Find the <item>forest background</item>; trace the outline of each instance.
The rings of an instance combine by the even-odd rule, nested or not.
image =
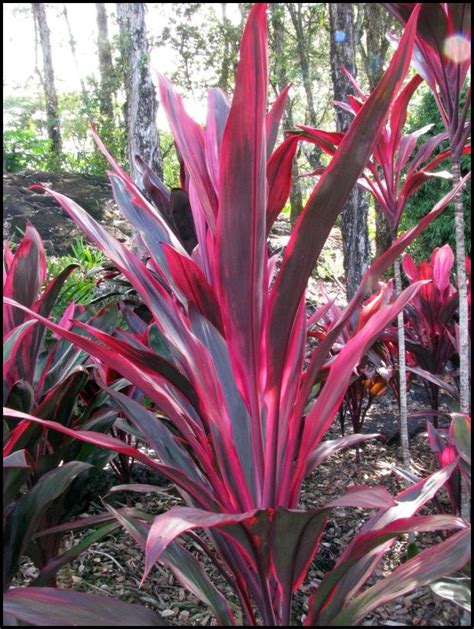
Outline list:
[[[3,173],[23,171],[67,172],[104,176],[106,163],[95,147],[88,125],[91,120],[114,156],[134,174],[130,158],[132,141],[139,142],[135,147],[162,178],[168,189],[179,185],[179,165],[166,119],[150,83],[158,72],[167,76],[182,90],[189,113],[201,123],[205,123],[206,89],[217,86],[229,93],[233,84],[240,38],[251,3],[116,4],[112,3],[5,3],[4,8],[4,120]],[[340,113],[333,100],[342,100],[354,91],[339,67],[343,62],[367,94],[377,83],[392,52],[386,33],[399,34],[400,26],[378,5],[366,3],[275,3],[271,5],[269,31],[271,86],[270,103],[287,83],[292,83],[284,117],[284,131],[300,123],[327,130],[341,129]],[[357,261],[359,275],[348,279],[348,294],[359,283],[361,271],[368,266],[370,256],[386,248],[388,235],[382,214],[374,212],[373,200],[360,190],[354,191],[340,220],[347,268],[352,243],[364,243],[365,258]],[[301,142],[293,170],[293,189],[286,209],[293,225],[314,183],[314,177],[299,176],[327,165],[327,159],[318,148]],[[432,94],[423,82],[410,103],[407,131],[434,124],[424,137],[441,132],[441,123]],[[454,248],[453,213],[444,213],[410,249],[416,260],[427,258],[433,248],[448,243]],[[413,226],[452,185],[441,177],[412,197],[402,219],[400,230]],[[470,253],[470,185],[465,192],[466,246]],[[143,96],[134,102],[129,90],[133,84]],[[151,129],[152,139],[140,138],[140,127]],[[131,62],[130,50],[138,49],[140,64]],[[126,15],[130,7],[144,7],[138,15]]]

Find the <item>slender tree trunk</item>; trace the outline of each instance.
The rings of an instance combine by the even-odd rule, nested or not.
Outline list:
[[[377,211],[375,219],[376,226],[375,243],[375,256],[378,257],[384,253],[390,246],[392,241],[390,227],[385,216],[382,212]]]
[[[381,4],[373,3],[365,3],[359,6],[362,19],[358,20],[360,25],[360,31],[358,34],[358,46],[361,56],[363,65],[369,84],[370,91],[373,90],[383,75],[383,69],[386,57],[389,47],[389,42],[386,37],[386,34],[394,20],[390,14],[385,10]],[[365,35],[366,45],[364,48],[362,40],[363,33]]]
[[[100,111],[105,118],[111,121],[114,119],[113,102],[114,87],[115,83],[114,72],[110,42],[109,43],[107,13],[105,3],[96,3],[96,17],[98,33],[97,41],[101,87],[100,94]]]
[[[134,155],[138,153],[158,175],[162,178],[162,168],[158,132],[156,124],[157,101],[155,95],[155,89],[151,78],[149,64],[149,54],[145,23],[145,5],[141,3],[117,3],[117,15],[120,31],[122,62],[126,95],[125,115],[127,132],[127,150],[131,176],[140,188],[142,184],[140,172],[135,164]]]
[[[298,167],[295,159],[292,166],[292,187],[290,193],[290,223],[292,228],[294,226],[303,208],[303,199],[301,187],[298,177]],[[285,129],[290,129],[295,128],[291,118],[288,118]]]
[[[282,7],[271,3],[272,47],[276,64],[275,71],[278,90],[282,90],[289,83],[286,66],[283,53],[283,44],[285,36],[282,13]],[[296,157],[292,167],[292,185],[290,193],[290,222],[293,227],[302,210],[303,202],[301,187],[298,177],[298,169]],[[285,130],[294,129],[294,124],[290,99],[288,99],[283,120],[283,127]]]
[[[311,66],[308,53],[309,49],[309,44],[304,29],[301,3],[287,3],[286,5],[295,31],[299,63],[306,99],[306,109],[307,119],[306,123],[310,126],[317,127],[317,118],[313,95],[313,83],[310,71]],[[311,167],[313,170],[321,166],[321,149],[316,146],[311,146],[311,148],[306,154]]]
[[[44,3],[32,3],[33,14],[39,33],[43,59],[44,76],[43,85],[45,93],[48,137],[51,141],[51,152],[59,157],[62,147],[58,102],[55,83],[50,40],[50,33],[47,21]]]
[[[68,15],[66,2],[63,5],[63,14],[69,36],[69,43],[75,67],[80,83],[82,95],[85,102],[89,101],[88,100],[87,91],[86,91],[84,82],[81,74],[76,52],[76,43],[73,36],[71,27]]]
[[[229,30],[230,24],[227,15],[227,3],[221,3],[222,24],[222,28],[224,43],[224,52],[222,60],[221,70],[218,84],[225,92],[229,92],[230,70],[232,60],[230,54]]]
[[[407,412],[406,364],[405,334],[404,321],[404,314],[402,309],[397,318],[398,328],[399,375],[400,409],[400,438],[404,468],[408,471],[410,466],[409,438],[408,435]],[[397,297],[402,291],[401,268],[400,256],[395,261],[394,267],[395,271],[395,286]]]
[[[460,388],[460,412],[470,415],[470,373],[469,350],[469,328],[465,250],[465,230],[462,191],[459,191],[454,198],[456,245],[457,278],[459,297],[459,330]],[[464,479],[461,474],[461,515],[470,522],[470,493]],[[457,185],[461,178],[461,170],[459,158],[453,158],[452,166],[453,174],[453,184]]]
[[[463,208],[462,191],[459,191],[454,198],[455,220],[456,246],[457,279],[459,296],[459,325],[460,345],[459,349],[460,367],[460,409],[462,413],[470,414],[470,379],[469,346],[468,304],[467,295],[466,265],[465,260],[466,256],[465,249],[465,229]],[[461,169],[459,159],[453,159],[452,167],[453,173],[453,184],[457,185],[461,178]]]
[[[346,275],[346,292],[348,300],[353,296],[361,282],[362,277],[370,262],[370,252],[368,236],[367,218],[368,206],[365,194],[356,186],[351,193],[341,215],[341,228],[343,244],[344,267]],[[329,3],[331,42],[330,46],[331,64],[331,70],[335,99],[343,102],[353,91],[347,79],[341,70],[341,65],[347,68],[352,75],[356,75],[353,23],[353,5],[348,3]],[[351,115],[340,108],[336,108],[336,126],[338,131],[346,131],[352,121]]]
[[[459,332],[460,338],[459,342],[460,376],[460,411],[470,415],[470,377],[469,344],[469,329],[465,251],[465,227],[462,194],[462,190],[456,194],[454,201],[455,217],[456,251],[457,277],[459,297]],[[471,522],[471,494],[464,477],[460,473],[460,499],[461,515],[466,521]],[[457,185],[461,178],[461,169],[459,155],[452,159],[453,184]],[[471,613],[464,611],[460,622],[460,626],[471,626]]]

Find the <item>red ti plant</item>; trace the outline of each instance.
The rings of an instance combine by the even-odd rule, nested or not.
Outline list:
[[[347,389],[354,368],[384,328],[421,286],[410,286],[396,300],[381,307],[338,354],[315,401],[309,405],[312,388],[334,342],[357,307],[401,251],[442,211],[455,192],[446,196],[420,224],[396,240],[392,248],[372,264],[355,296],[311,355],[308,367],[304,368],[306,331],[305,292],[307,281],[339,212],[373,151],[393,99],[408,70],[416,27],[415,12],[387,71],[358,114],[330,164],[313,191],[293,231],[276,278],[274,260],[268,259],[266,235],[288,196],[296,137],[289,137],[273,151],[283,95],[267,113],[268,80],[265,3],[252,8],[242,39],[234,96],[230,104],[221,92],[210,91],[207,124],[205,130],[190,118],[168,80],[160,78],[161,97],[183,162],[183,184],[189,195],[198,244],[189,255],[157,210],[144,199],[130,178],[101,147],[112,165],[111,180],[118,206],[138,230],[149,257],[143,262],[114,238],[73,201],[56,192],[48,191],[134,286],[153,316],[143,343],[116,338],[84,323],[75,323],[85,334],[64,330],[37,314],[35,318],[117,371],[146,394],[167,417],[166,423],[132,399],[103,385],[157,454],[155,459],[94,431],[74,430],[11,409],[6,415],[29,420],[85,441],[132,454],[174,482],[186,503],[152,519],[118,513],[108,507],[145,551],[145,578],[158,560],[171,564],[170,549],[182,549],[174,539],[197,528],[205,530],[213,550],[201,539],[201,545],[237,594],[244,625],[286,625],[290,620],[293,595],[303,581],[317,549],[330,509],[347,504],[377,511],[310,598],[306,624],[359,624],[370,609],[464,564],[468,558],[466,522],[452,516],[414,516],[451,474],[454,464],[393,498],[382,488],[353,487],[323,508],[307,511],[297,509],[302,481],[321,460],[355,440],[323,441]],[[358,594],[393,539],[402,532],[435,528],[459,529],[433,553],[421,553],[378,584]],[[211,582],[203,576],[184,579],[180,577],[195,594],[211,605],[220,625],[237,625],[240,620]]]
[[[438,378],[443,378],[448,364],[456,354],[456,349],[452,341],[455,336],[455,317],[458,306],[458,292],[451,283],[450,278],[454,262],[454,255],[448,244],[436,249],[432,253],[429,261],[423,261],[417,266],[408,254],[404,254],[402,264],[403,269],[410,283],[425,279],[431,280],[429,284],[424,285],[405,309],[407,321],[407,347],[416,357],[417,364],[414,370],[418,367]],[[432,410],[438,410],[439,387],[434,382],[423,379]]]
[[[413,94],[422,81],[421,76],[415,75],[399,92],[393,103],[389,121],[382,131],[372,157],[358,182],[360,186],[369,191],[373,196],[380,210],[384,213],[392,233],[392,238],[396,235],[401,216],[409,198],[425,183],[431,178],[436,177],[451,178],[447,171],[432,171],[441,163],[451,157],[452,153],[451,149],[445,149],[432,158],[433,151],[444,141],[448,139],[448,134],[444,132],[430,138],[416,149],[418,139],[434,125],[428,125],[408,134],[403,135],[403,127],[406,121],[408,105]],[[298,124],[302,139],[319,145],[329,156],[333,154],[344,138],[344,132],[328,132]],[[336,103],[356,116],[368,98],[347,70],[344,70],[359,97],[349,96],[349,103]],[[462,153],[470,153],[470,144],[461,147]]]
[[[372,158],[358,183],[373,195],[378,206],[386,217],[392,233],[392,239],[396,235],[402,213],[410,196],[416,192],[426,181],[435,176],[450,177],[448,172],[433,172],[432,169],[452,155],[452,149],[446,149],[432,159],[432,153],[439,144],[448,138],[448,133],[441,133],[428,140],[416,149],[417,141],[431,126],[426,126],[412,133],[403,135],[403,127],[406,121],[408,104],[414,92],[422,80],[421,75],[415,75],[405,86],[400,88],[392,106],[389,121],[380,135]],[[405,465],[408,469],[408,432],[406,426],[406,394],[404,390],[406,379],[406,359],[403,316],[399,316],[398,327],[398,343],[399,349],[401,434]],[[307,127],[301,127],[303,138],[317,144],[331,155],[344,139],[344,133],[330,133]],[[356,116],[367,98],[349,72],[345,71],[359,97],[350,96],[349,103],[337,103]],[[397,293],[401,290],[400,262],[396,259],[395,276]],[[471,152],[468,145],[462,148],[464,152]]]
[[[450,141],[450,145],[454,155],[459,158],[470,132],[470,121],[468,117],[470,101],[470,87],[463,107],[461,107],[461,94],[471,63],[471,3],[427,3],[422,5],[418,20],[415,48],[412,62],[417,71],[430,87],[435,99]],[[385,8],[403,24],[407,23],[416,6],[416,3],[382,3]]]
[[[396,372],[391,342],[378,339],[368,351],[354,371],[351,381],[339,410],[339,417],[342,437],[345,433],[345,419],[347,415],[350,417],[354,433],[361,433],[366,416],[375,399],[384,393],[389,385],[396,390]],[[353,336],[357,334],[371,316],[383,305],[389,302],[393,295],[393,290],[390,284],[382,284],[380,291],[368,299],[355,311],[331,349],[332,356],[336,355]],[[323,340],[332,325],[342,314],[341,308],[337,304],[328,302],[326,306],[322,306],[308,319],[308,329],[317,326],[317,330],[309,329],[308,336]]]
[[[94,465],[101,469],[112,455],[99,448],[81,443],[55,431],[47,431],[26,421],[19,423],[6,418],[4,423],[3,455],[7,465],[8,484],[4,490],[4,588],[8,585],[17,569],[22,553],[28,553],[41,573],[39,579],[45,586],[54,583],[54,572],[49,567],[59,551],[62,532],[33,540],[32,536],[39,531],[68,520],[81,505],[78,494],[88,481],[84,473]],[[107,396],[99,389],[101,395],[84,409],[80,405],[89,384],[88,355],[57,335],[46,342],[45,327],[23,311],[6,304],[3,311],[4,341],[3,388],[4,399],[9,407],[55,421],[72,428],[94,425],[96,430],[106,430],[116,419],[118,412],[111,407]],[[15,299],[36,313],[48,317],[55,304],[64,282],[78,265],[71,264],[43,287],[46,276],[45,252],[40,236],[31,224],[27,224],[25,235],[13,254],[7,243],[4,247],[4,294]],[[81,306],[71,303],[58,323],[60,329],[71,329],[69,318],[85,319],[91,325],[110,332],[117,324],[116,306],[108,306],[92,317]],[[21,461],[21,465],[8,464],[8,460]],[[124,385],[117,381],[112,386],[123,389]],[[20,489],[27,491],[17,499]]]
[[[471,84],[468,75],[471,63],[471,3],[427,3],[422,6],[419,17],[413,62],[421,76],[425,79],[433,94],[448,135],[452,156],[452,170],[454,186],[459,182],[461,175],[460,159],[466,140],[470,137],[471,123],[469,113],[471,94]],[[469,322],[467,288],[465,261],[465,232],[462,196],[460,192],[454,199],[454,207],[456,242],[456,258],[459,295],[459,314],[460,410],[470,415],[470,365]],[[391,3],[383,5],[403,24],[407,22],[415,8],[414,3]],[[461,105],[461,93],[467,79],[469,83],[464,105]]]

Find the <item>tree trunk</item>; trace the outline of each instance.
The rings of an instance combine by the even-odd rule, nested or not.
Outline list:
[[[359,26],[359,31],[357,35],[358,47],[371,93],[383,75],[384,65],[389,47],[389,43],[387,39],[386,34],[394,22],[393,17],[385,10],[381,4],[373,3],[366,3],[358,5],[360,13],[357,22]],[[382,212],[376,212],[376,232],[375,239],[377,258],[391,246],[392,240],[389,224]],[[365,48],[362,40],[365,34]]]
[[[346,203],[341,216],[341,228],[343,244],[344,267],[346,275],[346,292],[348,300],[353,296],[361,282],[362,277],[370,262],[370,253],[368,237],[367,216],[368,204],[364,193],[356,186],[351,193]],[[347,68],[355,78],[356,71],[354,59],[355,53],[353,22],[353,5],[348,3],[329,3],[329,9],[331,42],[330,46],[331,70],[335,99],[344,102],[353,91],[345,75],[340,69],[341,65]],[[349,114],[340,108],[336,108],[336,126],[338,131],[345,131],[350,125],[352,118]]]
[[[141,3],[117,3],[117,17],[120,30],[120,40],[126,97],[125,114],[127,137],[127,151],[131,175],[136,184],[142,188],[142,178],[133,158],[136,153],[162,178],[162,168],[158,132],[156,125],[157,102],[149,68],[149,55],[145,24],[145,5]]]
[[[400,436],[403,464],[405,469],[409,472],[410,464],[409,441],[407,419],[407,400],[406,377],[406,358],[405,339],[404,316],[403,310],[398,315],[397,319],[398,327],[398,342],[399,364],[399,383],[400,405]],[[399,256],[395,261],[395,286],[397,297],[402,291],[401,268],[401,261]]]
[[[460,412],[470,415],[470,390],[469,329],[466,269],[465,258],[465,232],[462,190],[456,194],[454,201],[455,215],[456,249],[457,279],[459,298],[459,349],[460,371]],[[461,474],[461,516],[470,522],[470,493],[465,481]],[[459,158],[453,158],[452,166],[453,174],[453,184],[457,185],[461,178],[461,170]]]
[[[229,32],[230,24],[227,15],[227,3],[221,3],[222,23],[222,30],[224,42],[224,52],[222,60],[221,70],[218,84],[227,94],[230,90],[230,73],[232,58],[231,60],[230,51]]]
[[[301,73],[306,99],[306,107],[307,119],[306,124],[313,127],[318,127],[313,95],[313,83],[310,72],[311,65],[308,54],[310,48],[310,44],[305,36],[302,13],[302,3],[287,3],[286,5],[292,21],[296,36],[297,48]],[[311,167],[313,170],[321,166],[321,149],[316,146],[312,146],[306,154]]]
[[[62,148],[58,102],[55,83],[50,40],[50,33],[47,21],[44,3],[32,3],[33,14],[39,33],[43,59],[44,77],[43,84],[46,102],[47,130],[48,136],[51,141],[51,152],[55,155],[59,156]]]
[[[271,42],[273,53],[273,57],[275,60],[275,72],[278,91],[282,90],[289,82],[285,60],[283,53],[283,44],[285,35],[282,14],[282,7],[275,4],[270,4],[271,14],[272,38]],[[292,168],[292,185],[290,193],[290,223],[293,226],[301,212],[303,205],[301,186],[298,177],[298,166],[295,158]],[[285,130],[294,129],[294,123],[292,113],[292,105],[290,99],[288,98],[283,119],[283,127]]]
[[[385,216],[382,211],[377,211],[375,216],[376,222],[375,247],[375,256],[378,257],[384,253],[391,246],[392,242],[391,232],[390,227]]]
[[[112,122],[114,117],[113,104],[113,99],[115,80],[111,49],[108,34],[107,12],[105,3],[96,3],[96,12],[98,35],[97,42],[99,61],[99,68],[101,85],[100,94],[100,109],[102,116]]]
[[[301,187],[298,177],[299,176],[297,163],[295,158],[292,167],[292,185],[290,193],[290,223],[293,228],[303,208],[303,199]],[[292,118],[288,117],[285,129],[290,129],[294,128]]]
[[[68,15],[66,2],[63,5],[63,14],[66,25],[68,31],[69,39],[69,43],[76,71],[80,82],[82,95],[84,102],[88,103],[88,97],[84,82],[81,74],[76,52],[76,43],[74,39]]]
[[[356,186],[352,191],[341,215],[341,229],[343,249],[343,261],[346,279],[346,291],[347,299],[350,300],[357,290],[361,282],[363,275],[370,265],[370,252],[368,234],[367,218],[368,214],[368,205],[366,195],[361,189]]]
[[[362,19],[358,20],[360,27],[360,31],[358,34],[358,47],[361,54],[363,65],[369,84],[370,91],[372,91],[378,83],[382,76],[385,61],[389,47],[389,42],[386,37],[386,34],[394,22],[393,17],[385,10],[381,4],[373,3],[365,3],[359,6]],[[365,49],[361,38],[365,33],[366,44]]]
[[[465,230],[462,195],[462,190],[456,194],[454,201],[455,215],[456,249],[457,279],[459,295],[459,327],[460,345],[459,349],[460,367],[460,412],[470,414],[470,379],[469,346],[468,305],[467,294],[465,239]],[[453,184],[457,185],[461,178],[461,172],[459,159],[453,159],[452,167],[453,173]]]

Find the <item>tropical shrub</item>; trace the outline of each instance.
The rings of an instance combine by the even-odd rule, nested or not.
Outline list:
[[[409,253],[418,264],[424,259],[428,259],[434,248],[449,244],[453,250],[455,246],[455,238],[454,217],[452,213],[446,211],[409,246]],[[424,186],[412,195],[409,199],[400,221],[400,229],[405,230],[416,224],[421,217],[427,213],[438,199],[448,192],[452,184],[449,179],[433,178],[428,186]],[[431,125],[425,136],[429,138],[443,132],[444,128],[432,93],[428,90],[411,113],[407,121],[407,127],[408,133],[414,132],[416,129]],[[471,186],[470,181],[463,192],[463,201],[466,229],[465,240],[466,252],[470,255],[471,247]],[[470,155],[462,155],[461,160],[461,168],[464,173],[468,172],[470,168]],[[443,150],[442,144],[434,150],[434,157]],[[462,105],[464,103],[467,90],[463,89]]]
[[[384,328],[422,286],[412,285],[393,301],[382,306],[336,356],[314,402],[308,405],[313,387],[333,345],[348,320],[393,260],[444,208],[460,186],[444,198],[414,229],[397,239],[391,249],[372,265],[351,302],[313,351],[304,368],[306,331],[305,286],[330,230],[375,147],[393,100],[408,70],[416,29],[417,8],[384,77],[366,102],[302,210],[276,274],[275,258],[268,258],[266,236],[287,199],[291,184],[291,164],[299,137],[289,137],[273,151],[287,91],[280,95],[267,113],[268,74],[267,65],[265,3],[252,8],[242,39],[234,96],[231,104],[220,90],[210,90],[207,126],[203,129],[187,115],[182,102],[167,79],[160,77],[160,93],[182,161],[182,187],[188,193],[198,244],[189,254],[156,208],[147,202],[125,171],[114,162],[98,138],[98,144],[113,168],[110,176],[117,204],[139,233],[140,246],[147,251],[145,262],[116,240],[86,212],[62,194],[48,191],[133,285],[153,316],[142,340],[115,337],[83,322],[72,322],[83,334],[65,329],[23,306],[16,306],[119,373],[148,396],[166,417],[166,422],[140,404],[103,383],[104,387],[155,452],[155,458],[94,431],[76,430],[17,410],[5,409],[6,416],[25,420],[109,449],[131,454],[175,483],[186,505],[154,517],[114,510],[109,504],[110,521],[117,519],[145,551],[144,580],[158,560],[171,567],[182,583],[211,607],[220,625],[286,625],[290,622],[292,599],[316,554],[328,514],[336,506],[354,506],[376,510],[309,598],[305,625],[358,625],[372,608],[464,565],[469,557],[467,522],[449,515],[415,516],[452,473],[455,463],[392,498],[384,488],[348,487],[343,495],[316,510],[297,509],[303,479],[329,455],[347,445],[347,441],[322,442],[348,387],[353,369]],[[438,529],[458,530],[435,548],[425,550],[362,593],[361,588],[395,538],[402,532]],[[201,538],[201,546],[232,587],[240,604],[238,615],[176,538],[197,528],[204,529],[213,550]],[[19,592],[14,590],[6,595],[7,605]]]
[[[443,142],[448,139],[448,132],[442,132],[428,139],[415,151],[418,139],[428,132],[433,125],[428,125],[404,135],[403,130],[407,116],[407,107],[414,92],[423,80],[421,76],[417,74],[401,89],[394,100],[389,123],[382,131],[376,148],[358,184],[373,195],[379,210],[383,212],[387,220],[393,237],[396,236],[399,224],[409,198],[429,180],[433,178],[452,179],[451,174],[445,170],[441,171],[432,171],[441,163],[451,157],[452,151],[448,148],[431,157],[435,150]],[[325,152],[332,156],[345,137],[345,132],[327,132],[302,125],[297,126],[302,130],[298,132],[304,140],[317,144]],[[344,70],[359,97],[349,96],[349,103],[335,103],[356,117],[367,97],[350,73]],[[460,151],[464,154],[470,153],[470,144],[466,143]]]
[[[396,362],[394,355],[395,346],[382,335],[367,352],[355,369],[338,413],[342,437],[345,433],[345,422],[346,416],[350,417],[354,433],[361,433],[365,418],[374,401],[390,387],[398,395]],[[392,282],[382,285],[379,291],[367,300],[355,311],[331,349],[331,354],[333,358],[344,346],[361,328],[365,323],[384,303],[388,303],[393,297]],[[308,320],[308,336],[322,340],[332,325],[342,315],[342,310],[337,304],[328,301],[326,305],[322,305]],[[317,330],[312,329],[315,325]]]
[[[461,157],[471,134],[470,105],[471,86],[469,77],[471,62],[471,3],[431,3],[421,5],[413,61],[420,75],[424,78],[434,97],[449,140],[449,145],[452,153],[451,167],[454,184],[461,180]],[[459,361],[460,409],[466,413],[470,411],[470,393],[469,322],[465,264],[465,222],[461,191],[454,199],[454,207],[456,242],[456,258],[459,294]],[[384,6],[403,24],[408,22],[416,6],[412,3],[391,3]],[[467,82],[467,94],[462,105],[462,91]],[[464,498],[467,506],[468,497]]]
[[[471,127],[469,116],[470,100],[470,85],[463,103],[462,93],[469,76],[471,61],[470,41],[471,37],[471,3],[422,3],[419,15],[419,20],[415,42],[415,53],[412,60],[413,65],[429,86],[436,102],[441,119],[448,134],[451,149],[455,158],[459,158],[470,135]],[[416,7],[415,3],[381,3],[403,26],[407,23]]]
[[[27,422],[13,422],[7,418],[4,422],[3,453],[9,479],[4,497],[4,580],[7,585],[18,567],[21,554],[27,553],[40,571],[39,581],[47,584],[54,583],[54,573],[61,566],[55,563],[63,532],[33,539],[33,534],[64,522],[87,506],[80,502],[81,489],[89,482],[91,467],[102,469],[112,454],[94,446],[82,444],[55,431],[45,431]],[[43,326],[28,315],[5,304],[3,313],[4,347],[3,394],[9,407],[62,423],[71,428],[94,426],[95,430],[109,430],[119,414],[111,404],[108,395],[99,390],[92,400],[88,398],[88,389],[94,376],[86,353],[54,335],[48,340]],[[13,254],[7,243],[4,248],[4,294],[46,316],[53,312],[65,283],[77,266],[72,262],[46,283],[46,260],[42,240],[32,225],[27,224],[24,237]],[[72,301],[58,322],[60,328],[70,329],[69,318],[80,319],[111,333],[117,325],[119,311],[114,304],[93,315]],[[100,374],[111,385],[139,398],[131,386],[117,375]],[[18,498],[18,491],[27,491]],[[52,572],[51,562],[57,567]],[[21,461],[21,466],[11,463]]]
[[[440,164],[454,155],[450,147],[433,156],[434,150],[450,137],[448,131],[441,132],[427,140],[417,148],[417,142],[433,125],[429,125],[408,133],[402,133],[407,117],[407,110],[411,97],[427,73],[421,70],[396,95],[388,123],[382,131],[372,157],[358,184],[372,194],[378,208],[385,215],[393,238],[396,236],[402,215],[410,197],[432,178],[453,179],[448,171],[432,171]],[[345,133],[330,133],[300,125],[302,138],[318,145],[331,156],[344,139]],[[349,96],[349,103],[336,103],[353,115],[358,115],[367,97],[349,72],[344,70],[358,97]],[[441,335],[439,342],[439,352],[436,357],[435,369],[440,368],[438,361],[445,365],[447,358],[440,355],[445,347],[453,355],[453,348],[448,335]],[[438,389],[431,382],[426,384],[431,406],[437,409]],[[398,336],[394,333],[390,338],[392,342],[397,343],[402,347],[403,325],[399,320]],[[416,353],[412,344],[407,342],[406,346],[412,357],[419,358],[422,351],[419,343]],[[470,153],[470,144],[464,142],[455,149],[461,154]],[[400,267],[398,263],[395,268],[397,290],[401,289]],[[423,357],[425,368],[430,359],[425,352]],[[420,5],[420,10],[426,18],[427,10]],[[427,293],[431,292],[431,287],[425,287],[421,290]],[[421,30],[427,27],[422,19]],[[401,350],[400,363],[405,355]]]
[[[429,261],[423,261],[417,266],[408,254],[403,255],[402,267],[410,283],[424,279],[431,280],[429,284],[424,285],[417,295],[405,308],[406,318],[406,346],[416,358],[415,374],[418,368],[433,375],[438,379],[442,379],[449,375],[445,372],[448,365],[457,353],[455,342],[456,313],[459,299],[457,290],[451,283],[451,274],[454,263],[454,255],[449,245],[433,250]],[[422,378],[432,410],[439,410],[439,386],[434,381]],[[453,365],[450,372],[454,372]]]

